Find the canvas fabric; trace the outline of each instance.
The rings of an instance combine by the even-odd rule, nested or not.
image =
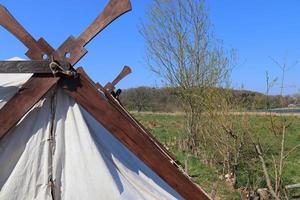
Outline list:
[[[0,142],[0,199],[15,200],[78,200],[91,200],[96,199],[111,200],[124,199],[128,200],[143,199],[183,199],[180,195],[140,160],[69,96],[60,89],[56,88],[47,93]],[[30,77],[30,74],[0,74],[0,109],[7,102]]]

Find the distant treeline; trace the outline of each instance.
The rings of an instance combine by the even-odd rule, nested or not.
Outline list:
[[[132,111],[140,111],[163,112],[178,112],[182,111],[178,100],[176,94],[176,89],[172,88],[164,88],[142,87],[132,88],[123,90],[121,97],[120,96],[121,101],[126,108]],[[294,98],[290,96],[286,96],[282,97],[279,95],[275,95],[267,96],[261,93],[244,90],[237,90],[219,89],[218,91],[227,95],[233,100],[241,105],[242,108],[249,110],[254,110],[272,108],[285,107],[296,103]]]
[[[169,88],[161,88],[141,87],[137,87],[139,88],[134,88],[123,90],[122,94],[121,95],[121,101],[126,108],[130,110],[141,111],[164,112],[172,112],[181,111],[180,107],[173,89]]]

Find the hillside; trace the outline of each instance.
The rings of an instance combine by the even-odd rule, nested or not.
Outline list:
[[[134,110],[140,112],[140,111],[163,112],[180,112],[181,108],[178,100],[176,94],[176,89],[172,88],[162,87],[164,88],[144,87],[137,87],[123,90],[122,94],[120,99],[126,108],[132,111]],[[244,90],[223,89],[219,89],[220,91],[227,95],[233,100],[240,103],[242,107],[248,110],[266,109],[268,105],[272,108],[282,107],[281,99],[283,101],[284,107],[295,103],[295,100],[290,96],[286,96],[282,98],[278,95],[267,96],[262,93]]]

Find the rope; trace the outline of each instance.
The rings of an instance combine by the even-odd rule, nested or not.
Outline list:
[[[76,78],[77,76],[77,74],[75,70],[65,70],[59,63],[55,61],[53,57],[51,59],[51,64],[50,62],[49,67],[52,72],[55,78],[59,73],[60,73],[70,77],[72,77]]]

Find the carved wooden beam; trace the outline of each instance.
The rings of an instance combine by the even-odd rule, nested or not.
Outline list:
[[[105,86],[104,88],[109,92],[113,91],[115,88],[116,84],[120,83],[118,82],[120,81],[132,72],[131,68],[127,66],[124,66],[124,67],[117,77],[111,82],[108,82]]]
[[[43,60],[39,61],[0,61],[0,73],[41,73],[52,74],[52,70],[50,69],[50,65],[51,61]],[[70,65],[66,62],[60,62],[59,64],[62,69],[66,70],[70,69]]]
[[[0,4],[0,24],[19,39],[23,44],[29,48],[29,50],[26,55],[33,60],[39,60],[43,59],[45,54],[53,56],[55,60],[59,60],[70,61],[72,65],[79,61],[86,52],[84,46],[88,43],[102,30],[117,18],[131,9],[131,5],[130,0],[110,0],[109,2],[103,11],[95,20],[78,38],[70,37],[62,44],[58,50],[54,52],[54,50],[46,41],[41,38],[38,42],[26,31],[8,11],[5,7]],[[31,109],[46,92],[56,84],[59,78],[48,77],[41,79],[40,76],[35,74],[30,79],[19,92],[0,110],[0,139]],[[67,53],[70,53],[70,58],[65,57]]]
[[[111,23],[119,17],[125,13],[131,10],[131,5],[130,0],[110,0],[104,9],[91,24],[81,34],[78,38],[71,36],[55,51],[42,37],[37,42],[30,34],[13,16],[4,6],[0,4],[0,25],[2,26],[11,33],[25,45],[29,49],[26,54],[30,58],[33,60],[37,60],[48,59],[53,56],[55,60],[64,60],[70,62],[73,66],[88,52],[84,47],[98,34],[104,29]]]
[[[170,162],[170,156],[163,152],[159,146],[154,146],[155,142],[151,139],[127,116],[120,111],[117,106],[112,103],[110,99],[105,98],[99,91],[88,77],[82,74],[76,79],[62,78],[56,78],[34,74],[23,86],[18,92],[0,111],[0,139],[11,130],[24,115],[60,80],[60,84],[68,94],[72,97],[121,142],[142,161],[147,165],[172,187],[185,199],[205,200],[209,198],[204,191],[196,185],[186,176],[181,172],[177,166]],[[0,6],[0,24],[11,32],[22,42],[29,48],[28,58],[35,60],[44,58],[44,54],[54,56],[55,59],[68,61],[73,65],[79,61],[86,52],[84,46],[103,29],[118,17],[131,9],[130,0],[110,0],[104,10],[96,19],[78,38],[70,37],[62,44],[56,52],[43,39],[36,41],[8,12],[5,8]],[[69,59],[66,54],[70,54]]]
[[[147,135],[147,139],[151,140],[161,151],[163,153],[173,161],[175,162],[174,165],[177,165],[178,169],[180,167],[176,164],[180,164],[178,160],[175,157],[175,156],[170,153],[154,136],[140,123],[131,115],[127,111],[124,107],[120,105],[118,101],[111,95],[110,91],[109,91],[104,87],[98,83],[95,83],[87,74],[82,67],[77,68],[77,72],[84,76],[96,89],[102,91],[108,99],[110,104],[113,106],[125,117],[133,124],[142,132]]]
[[[171,160],[175,162],[174,165],[177,165],[178,169],[180,167],[176,164],[180,164],[178,160],[175,157],[175,156],[170,153],[154,136],[137,120],[129,113],[127,111],[124,107],[120,105],[118,101],[111,95],[110,91],[109,91],[104,87],[98,83],[95,83],[87,74],[82,67],[77,68],[77,72],[84,76],[96,89],[102,91],[109,100],[109,103],[113,106],[125,117],[133,124],[142,132],[147,135],[147,139],[151,140],[161,151],[163,153],[169,157],[170,159]]]
[[[72,97],[96,119],[100,123],[143,162],[155,172],[173,188],[185,199],[202,200],[210,199],[206,193],[189,179],[189,177],[185,176],[178,168],[171,163],[169,157],[162,153],[160,149],[154,146],[152,142],[132,123],[113,106],[109,102],[106,98],[101,95],[97,89],[84,74],[80,74],[78,79],[69,80],[62,78],[60,84],[66,92]]]

